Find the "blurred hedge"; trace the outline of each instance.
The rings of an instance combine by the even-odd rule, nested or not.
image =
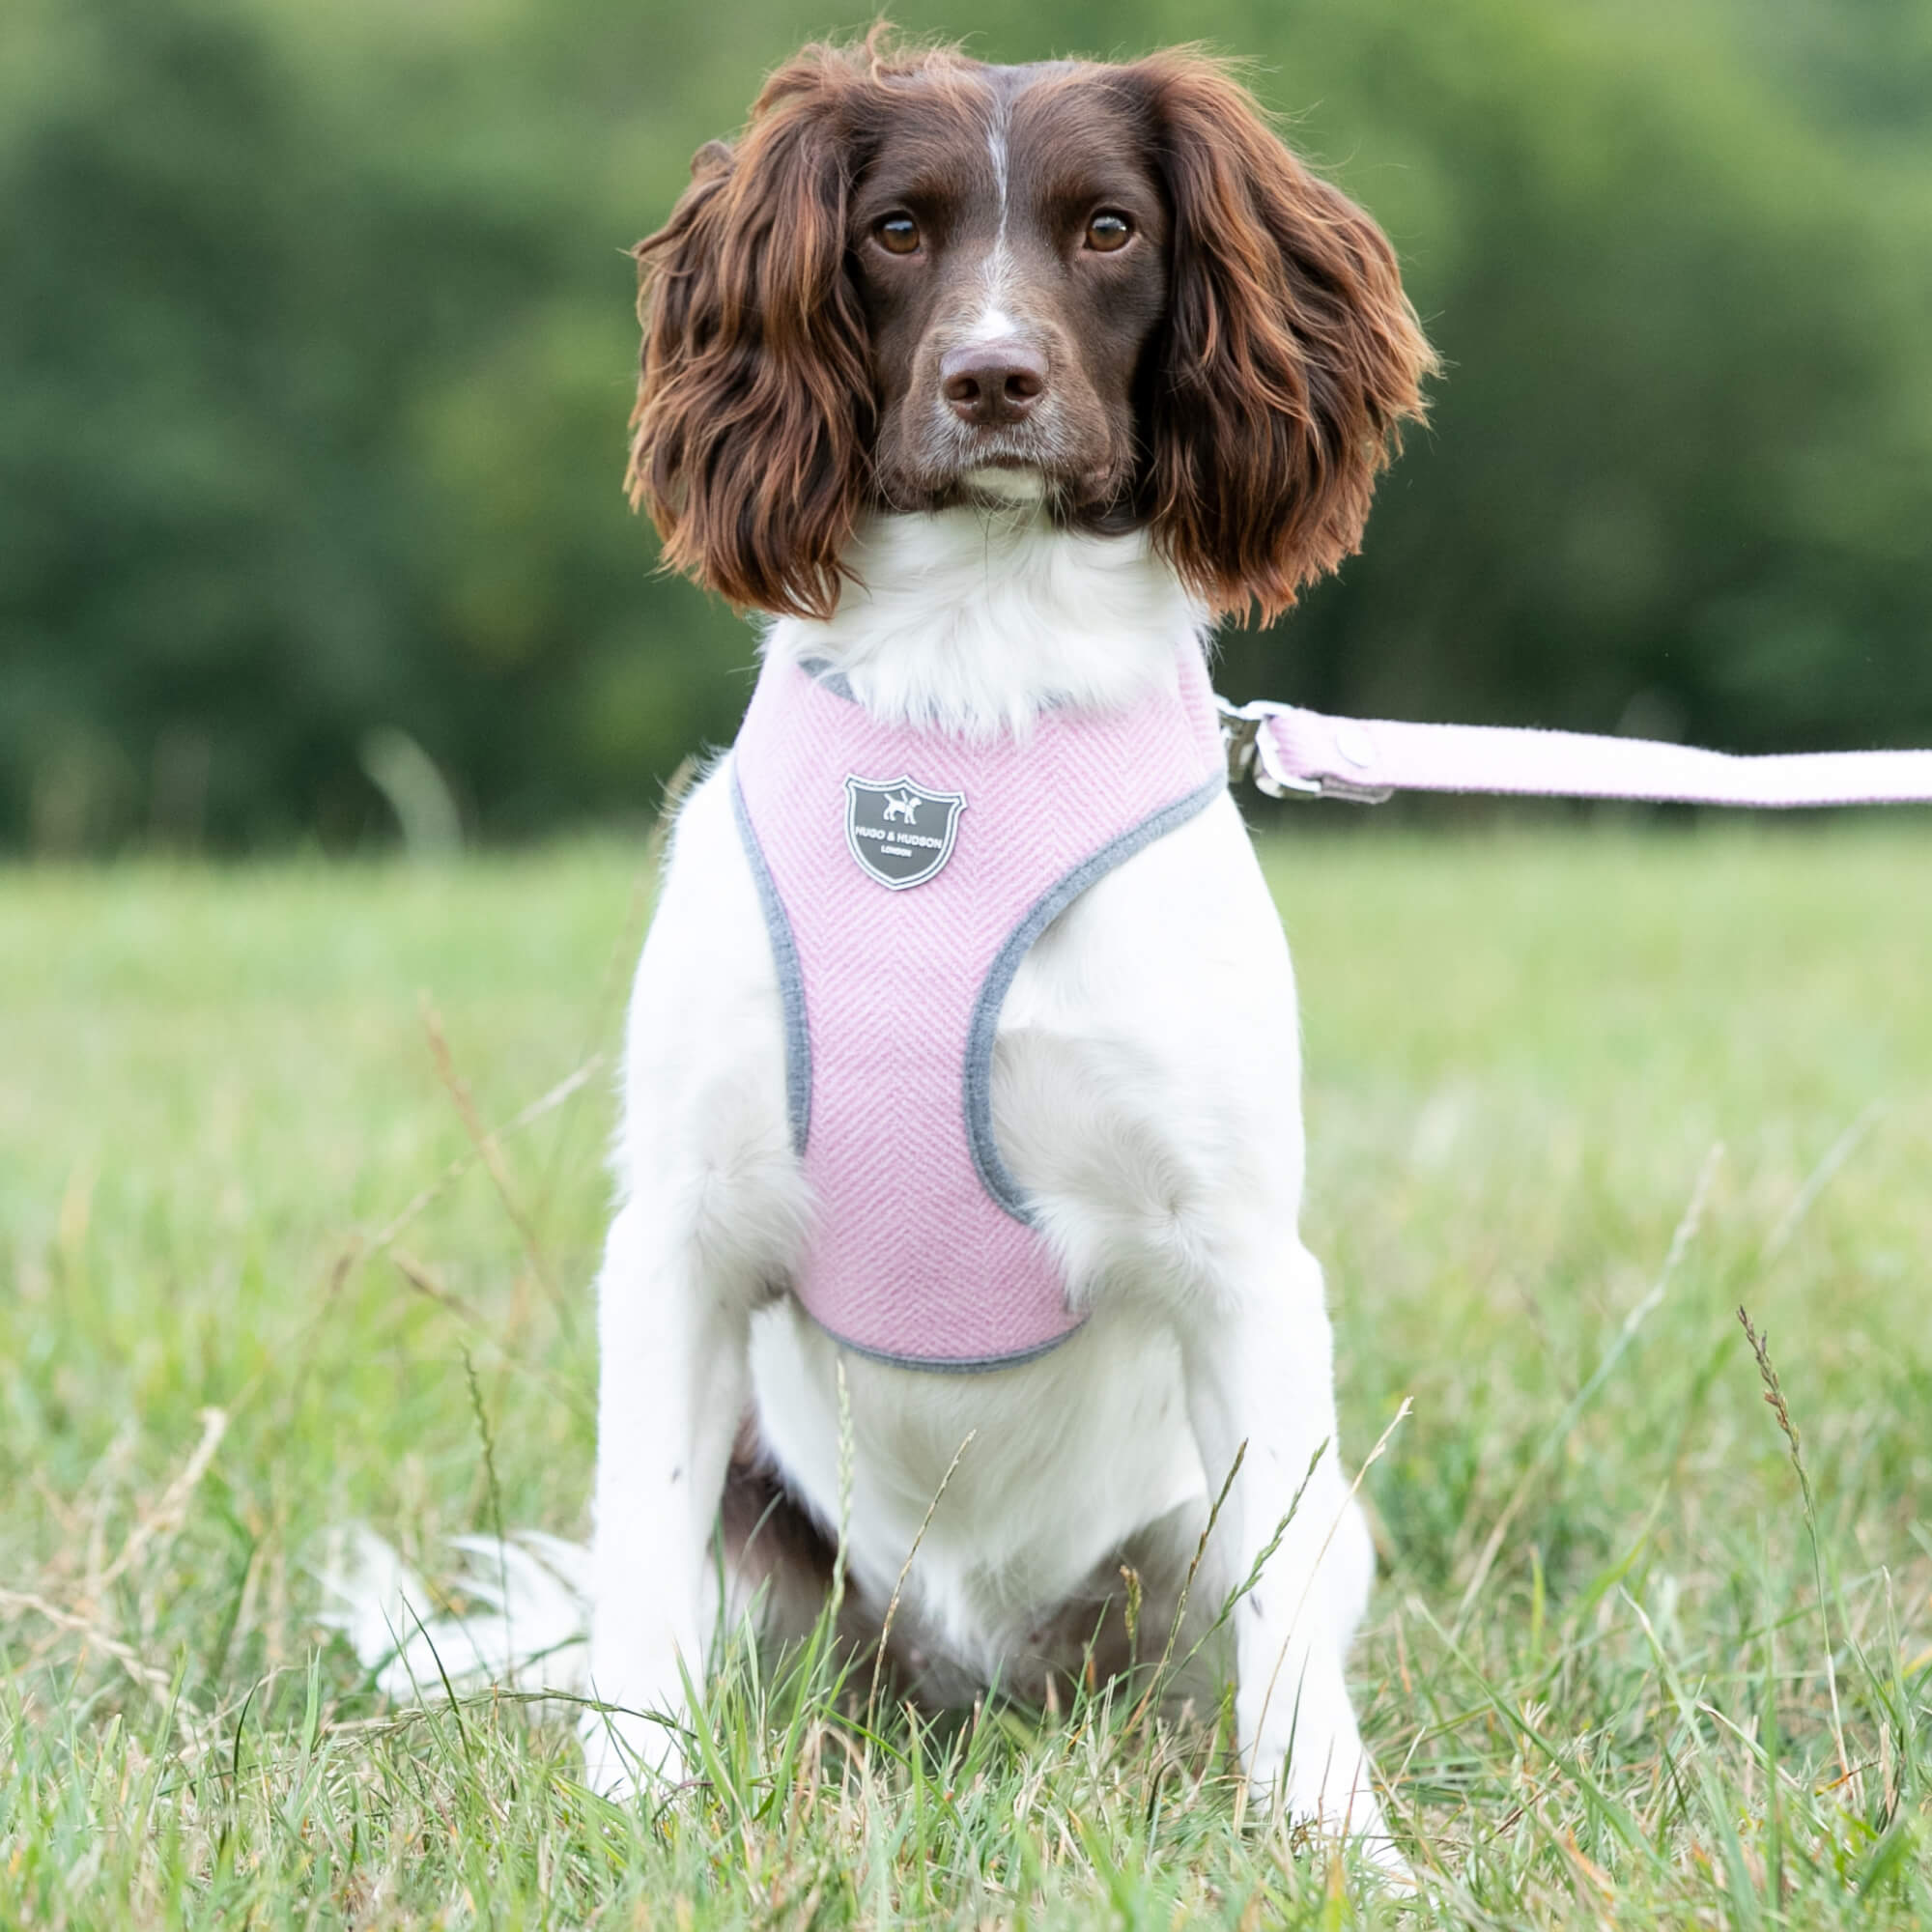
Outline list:
[[[471,825],[496,836],[644,807],[687,749],[727,737],[748,686],[751,638],[732,614],[665,578],[617,490],[635,340],[628,242],[662,218],[700,140],[736,125],[764,70],[828,19],[772,0],[731,8],[582,1],[13,0],[0,28],[0,843],[100,849],[134,840],[354,843],[393,824],[359,752],[373,731],[407,731],[449,778]],[[1675,6],[1522,0],[1307,0],[1291,10],[1251,0],[993,0],[965,14],[901,7],[909,29],[961,30],[991,58],[1130,51],[1201,33],[1243,55],[1298,143],[1383,219],[1448,366],[1434,419],[1384,488],[1365,554],[1275,631],[1229,639],[1226,688],[1393,713],[1674,731],[1741,749],[1901,740],[1932,729],[1932,1],[1682,0]]]

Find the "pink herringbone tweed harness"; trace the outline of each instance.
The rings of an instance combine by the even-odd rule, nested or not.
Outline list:
[[[979,738],[876,721],[835,676],[774,659],[765,666],[732,753],[739,826],[763,902],[784,1006],[789,1128],[816,1198],[816,1217],[795,1292],[810,1315],[840,1342],[874,1356],[927,1369],[973,1370],[1006,1365],[1049,1349],[1079,1325],[1058,1263],[992,1139],[991,1059],[1000,1008],[1021,958],[1049,922],[1113,867],[1203,810],[1226,787],[1226,756],[1205,663],[1192,643],[1178,651],[1173,683],[1119,712],[1046,711],[1026,737]]]
[[[1080,1326],[1054,1257],[992,1137],[990,1063],[1001,1005],[1022,957],[1049,922],[1107,870],[1208,806],[1231,777],[1252,777],[1264,790],[1377,801],[1402,790],[1487,792],[1777,808],[1932,802],[1932,750],[1737,758],[1686,747],[1564,733],[1339,719],[1268,701],[1236,707],[1214,698],[1198,647],[1179,649],[1174,684],[1119,712],[1048,711],[1027,738],[976,739],[877,721],[825,669],[768,660],[733,751],[736,811],[771,937],[783,1003],[788,1117],[819,1210],[795,1293],[811,1316],[841,1343],[883,1359],[925,1369],[986,1370],[1039,1354]]]

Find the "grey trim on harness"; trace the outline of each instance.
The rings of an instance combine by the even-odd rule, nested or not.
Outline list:
[[[992,1198],[1014,1218],[1031,1226],[1036,1219],[1028,1196],[1008,1169],[995,1142],[992,1122],[992,1059],[1001,1009],[1023,957],[1055,918],[1111,869],[1199,813],[1227,788],[1226,772],[1218,771],[1203,786],[1161,809],[1093,853],[1055,882],[1034,903],[1003,944],[981,984],[971,1018],[964,1069],[965,1126],[969,1149],[979,1177]]]
[[[770,943],[781,999],[787,1116],[794,1153],[802,1157],[807,1148],[811,1105],[811,1060],[802,975],[791,926],[750,817],[734,763],[731,785],[734,815],[757,891]]]
[[[891,1366],[918,1371],[968,1375],[989,1373],[1034,1361],[1063,1345],[1086,1325],[1087,1316],[1066,1331],[1034,1347],[1015,1352],[984,1357],[959,1358],[898,1355],[858,1345],[818,1320],[809,1309],[806,1316],[838,1347],[860,1356]]]
[[[821,657],[799,659],[798,667],[826,692],[849,702],[858,702],[847,675],[834,667],[829,660]]]
[[[819,656],[797,659],[797,667],[824,691],[848,702],[859,703],[847,673],[837,668],[830,660]],[[1052,711],[1062,708],[1063,699],[1055,698],[1042,705],[1044,710]]]

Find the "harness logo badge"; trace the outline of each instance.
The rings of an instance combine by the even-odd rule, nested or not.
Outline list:
[[[963,793],[933,791],[903,776],[886,781],[849,775],[846,779],[846,840],[853,857],[865,872],[890,890],[905,890],[927,882],[942,869],[953,852],[959,815],[967,804]]]

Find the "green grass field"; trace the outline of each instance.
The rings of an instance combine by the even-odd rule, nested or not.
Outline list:
[[[1099,1697],[1057,1718],[998,1711],[946,1732],[858,1712],[824,1680],[731,1658],[714,1702],[709,1776],[652,1812],[610,1807],[578,1788],[570,1717],[490,1696],[392,1713],[312,1619],[328,1526],[363,1518],[445,1576],[444,1537],[503,1522],[582,1534],[593,1446],[590,1282],[602,1230],[609,1063],[650,887],[641,850],[598,842],[460,865],[0,872],[0,1924],[11,1926],[1110,1924],[1916,1926],[1932,1922],[1932,827],[1921,821],[1644,836],[1615,829],[1433,837],[1309,817],[1265,852],[1302,976],[1312,1161],[1308,1220],[1339,1322],[1345,1454],[1362,1459],[1407,1396],[1414,1406],[1367,1478],[1384,1569],[1354,1675],[1420,1889],[1393,1892],[1239,1806],[1223,1757]],[[1768,1335],[1811,1500],[1737,1315]],[[479,1158],[465,1113],[491,1128],[529,1115]]]

